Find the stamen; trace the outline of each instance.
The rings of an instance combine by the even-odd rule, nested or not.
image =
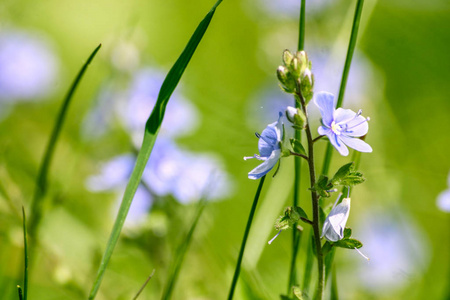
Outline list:
[[[268,241],[269,246],[278,236],[279,236],[282,231],[281,229],[270,241]]]
[[[370,119],[369,117],[365,118],[364,120],[357,124],[350,127],[345,128],[347,129],[350,129],[360,125],[371,120]]]
[[[348,195],[347,193],[347,198],[350,198],[350,186],[347,187]]]
[[[244,157],[244,160],[253,159],[254,158],[258,159],[262,158],[258,155],[256,154],[252,156],[248,156]]]
[[[368,261],[370,261],[370,258],[369,258],[365,255],[358,249],[355,247],[354,249],[364,258]]]
[[[330,193],[335,192],[337,192],[339,190],[335,188],[336,189],[327,190],[326,192]]]
[[[333,206],[333,210],[337,204],[339,200],[342,195],[342,193],[339,193],[339,194]]]
[[[257,138],[261,138],[261,135],[257,132],[255,132],[255,135]]]

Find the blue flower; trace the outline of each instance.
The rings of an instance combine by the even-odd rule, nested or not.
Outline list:
[[[351,202],[350,198],[344,198],[341,203],[335,206],[331,211],[327,217],[323,225],[322,234],[321,238],[324,237],[331,242],[336,242],[344,238],[344,230],[349,216],[350,208],[350,202]]]
[[[334,97],[331,93],[321,92],[316,95],[315,103],[320,110],[322,117],[322,124],[324,125],[318,128],[319,135],[326,135],[329,139],[331,143],[338,151],[342,156],[347,156],[349,153],[347,146],[361,152],[372,152],[372,147],[362,140],[358,138],[367,134],[368,130],[368,124],[369,118],[365,118],[361,116],[362,111],[361,110],[356,113],[349,109],[334,108]]]
[[[259,138],[258,144],[258,148],[260,155],[255,154],[254,156],[248,157],[244,157],[244,160],[255,158],[264,162],[248,173],[248,179],[258,179],[267,174],[275,165],[281,157],[281,148],[283,128],[283,123],[281,122],[282,114],[280,111],[278,121],[268,125],[262,132],[261,135],[257,134]]]

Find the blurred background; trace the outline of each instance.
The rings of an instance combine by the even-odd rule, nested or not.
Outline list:
[[[52,163],[43,221],[38,231],[41,242],[35,256],[31,258],[30,297],[34,299],[85,299],[91,287],[140,144],[144,124],[154,104],[160,85],[196,27],[215,1],[127,1],[5,0],[0,3],[0,289],[3,299],[17,299],[17,284],[22,284],[23,248],[21,205],[29,210],[39,165],[62,100],[78,70],[98,43],[103,45],[87,72],[74,97]],[[144,299],[160,298],[175,250],[188,230],[200,196],[210,199],[195,233],[172,299],[222,299],[227,295],[249,211],[258,183],[247,178],[247,173],[259,163],[242,159],[258,152],[254,132],[261,132],[293,100],[279,89],[275,72],[284,49],[297,50],[299,0],[224,1],[218,8],[210,26],[169,103],[162,129],[101,287],[97,299],[131,299],[153,269],[157,271],[140,298]],[[449,78],[450,4],[447,0],[412,1],[365,0],[360,32],[343,105],[371,118],[367,142],[375,149],[372,154],[362,154],[360,169],[368,180],[352,192],[352,211],[347,224],[364,246],[361,250],[372,259],[369,263],[352,250],[339,249],[336,254],[338,286],[342,299],[445,299],[449,298],[450,250],[450,157]],[[291,233],[284,233],[270,246],[266,243],[275,233],[273,222],[292,201],[293,159],[284,157],[279,175],[266,181],[247,246],[235,299],[276,299],[287,290],[291,248]],[[305,48],[312,60],[316,83],[315,91],[338,92],[356,1],[307,0]],[[304,169],[301,204],[309,213],[307,175]],[[331,172],[350,160],[334,153]],[[303,273],[306,242],[303,238],[299,259],[299,277]],[[321,167],[326,142],[317,145],[317,169]],[[315,132],[320,116],[314,104],[309,107]]]

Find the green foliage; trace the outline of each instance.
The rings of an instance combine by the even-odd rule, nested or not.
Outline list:
[[[296,206],[298,207],[287,207],[284,212],[283,216],[280,216],[277,220],[275,224],[275,229],[279,231],[280,230],[285,230],[291,228],[299,221],[304,221],[308,219],[307,215],[304,210],[300,207]]]
[[[343,239],[339,241],[334,243],[333,245],[338,247],[350,249],[354,249],[356,248],[358,249],[362,247],[363,245],[359,240],[353,239]]]
[[[354,170],[354,163],[352,162],[341,167],[336,173],[331,180],[331,184],[333,185],[348,186],[352,186],[363,183],[365,180],[362,173],[359,172]]]
[[[299,153],[297,154],[307,155],[306,152],[305,148],[303,146],[300,141],[294,138],[291,138],[290,141],[290,143],[294,152]]]
[[[146,165],[151,153],[159,131],[169,99],[175,89],[196,49],[207,29],[218,5],[223,1],[219,0],[215,4],[198,26],[189,41],[185,48],[173,66],[168,73],[162,85],[155,105],[149,118],[146,123],[142,147],[138,154],[135,166],[127,186],[108,242],[95,280],[88,299],[94,299],[100,286],[105,271],[111,257],[116,244],[118,240],[130,206],[139,184]]]
[[[328,177],[324,175],[320,175],[320,176],[316,183],[312,189],[316,191],[320,197],[330,197],[330,192],[329,192],[333,187],[333,186],[330,181],[329,183]]]

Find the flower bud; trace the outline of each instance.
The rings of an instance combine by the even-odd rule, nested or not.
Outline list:
[[[289,66],[291,64],[293,57],[292,53],[288,50],[286,50],[288,49],[284,50],[282,58],[283,62],[285,66]]]
[[[336,242],[344,238],[344,230],[349,216],[350,208],[350,198],[344,198],[341,203],[335,206],[331,211],[327,217],[323,225],[322,234],[321,238],[325,236],[325,239],[331,242]]]
[[[289,71],[286,67],[282,66],[279,66],[277,70],[277,75],[278,79],[281,84],[284,91],[288,93],[294,93],[296,88],[296,84],[295,82],[290,75]]]
[[[302,75],[300,86],[301,92],[304,98],[306,103],[307,103],[311,100],[313,96],[314,78],[314,77],[309,68],[306,68],[303,73]]]
[[[286,109],[285,113],[288,120],[292,123],[293,123],[295,128],[300,129],[304,129],[306,125],[306,117],[302,110],[301,109],[288,106]]]

